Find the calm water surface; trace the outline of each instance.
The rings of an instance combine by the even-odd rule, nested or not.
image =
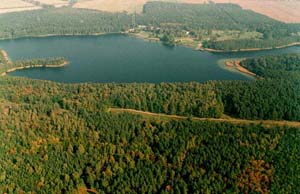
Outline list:
[[[210,80],[249,80],[250,78],[241,74],[228,71],[222,68],[218,65],[218,61],[225,58],[231,58],[250,57],[263,55],[300,52],[300,47],[293,47],[276,50],[255,52],[233,53],[227,53],[217,54],[206,52],[195,51],[189,48],[179,46],[174,48],[165,47],[160,42],[150,42],[124,35],[106,35],[102,36],[83,36],[61,37],[31,38],[25,38],[21,39],[0,41],[0,47],[6,50],[12,60],[52,57],[64,57],[71,62],[68,66],[61,68],[39,68],[22,70],[11,73],[12,76],[23,76],[36,79],[50,80],[60,82],[68,83],[91,82],[150,82],[154,83],[167,82],[186,82],[193,81],[202,82]]]

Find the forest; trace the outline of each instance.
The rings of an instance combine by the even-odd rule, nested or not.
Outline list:
[[[40,81],[23,78],[3,77],[0,80],[0,128],[1,149],[0,188],[0,193],[82,193],[148,193],[279,193],[297,193],[299,186],[299,172],[300,130],[295,128],[255,125],[236,125],[224,123],[208,122],[199,122],[191,120],[164,120],[145,118],[124,113],[118,114],[107,112],[107,105],[104,96],[110,96],[114,89],[124,94],[124,87],[130,88],[136,85],[129,85],[124,86],[109,84],[60,84],[47,81]],[[194,91],[186,87],[181,87],[187,90]],[[145,89],[153,87],[144,85]]]
[[[300,83],[298,55],[270,56],[250,59],[240,62],[246,67],[262,72],[272,70],[295,72],[295,77],[288,75],[276,78],[272,76],[254,81],[223,81],[203,83],[119,84],[63,84],[8,76],[0,77],[0,153],[1,157],[0,180],[0,193],[184,193],[297,193],[300,184],[299,175],[300,128],[254,125],[231,124],[224,122],[195,121],[189,118],[183,120],[165,119],[137,116],[126,113],[114,113],[109,111],[110,107],[130,108],[152,112],[203,117],[221,117],[224,113],[236,117],[250,119],[300,120]],[[32,62],[26,60],[26,64],[34,64],[37,59]],[[266,67],[263,62],[274,64]]]
[[[241,61],[241,65],[250,71],[253,72],[258,75],[264,77],[273,77],[273,78],[280,76],[288,76],[285,74],[300,73],[300,54],[285,54],[287,55],[268,56],[253,58],[251,58]],[[272,75],[275,74],[275,76]],[[275,73],[278,72],[280,73]]]
[[[300,54],[282,54],[284,55],[266,56],[246,59],[241,61],[242,66],[261,77],[262,78],[252,82],[237,81],[219,82],[217,83],[217,87],[224,103],[225,113],[242,118],[255,119],[278,119],[295,120],[300,121],[300,91],[300,73],[299,69],[300,65]]]
[[[235,118],[258,120],[300,121],[300,54],[286,54],[282,55],[257,57],[242,60],[240,65],[258,75],[258,79],[251,81],[212,81],[205,83],[162,83],[158,84],[142,83],[119,84],[113,83],[104,84],[100,83],[65,84],[10,76],[0,76],[0,193],[15,194],[51,193],[74,194],[103,193],[224,193],[267,194],[271,193],[288,194],[298,194],[300,186],[300,129],[289,126],[243,124],[211,121],[199,121],[194,118]],[[74,34],[79,35],[122,32],[141,24],[151,26],[162,35],[162,41],[173,46],[180,31],[199,32],[215,30],[253,30],[263,34],[263,39],[251,42],[246,47],[264,46],[276,40],[283,44],[292,41],[299,29],[299,25],[282,23],[231,4],[218,4],[195,5],[152,2],[145,5],[143,14],[111,13],[65,8],[50,9],[0,15],[0,38],[4,39],[53,34],[59,35]],[[6,56],[0,51],[0,74],[12,68],[42,66],[59,66],[67,61],[63,58],[21,60],[8,62]],[[171,119],[112,112],[110,108],[122,108],[174,115],[188,116],[183,119]],[[245,47],[237,42],[227,48],[221,46],[215,48],[228,50]],[[208,47],[213,48],[212,40],[207,40]]]
[[[289,44],[295,43],[296,42],[300,42],[300,36],[288,36],[286,37],[279,37],[278,39],[274,38],[266,39],[259,39],[255,40],[247,39],[233,40],[213,41],[205,41],[203,42],[203,46],[204,48],[208,48],[216,50],[231,51],[237,51],[245,49],[259,48],[263,48],[272,49],[277,47],[286,46]]]
[[[300,24],[286,24],[249,10],[244,10],[239,6],[232,4],[216,4],[212,3],[206,4],[185,4],[161,2],[147,2],[144,7],[143,13],[139,14],[118,13],[114,13],[68,8],[51,8],[40,10],[3,14],[0,15],[0,39],[5,39],[36,36],[53,35],[92,35],[106,33],[115,33],[128,32],[141,26],[146,26],[146,31],[151,33],[155,36],[162,37],[165,35],[176,38],[187,36],[197,42],[202,42],[203,47],[212,49],[229,51],[234,50],[253,48],[268,48],[290,44],[299,41]],[[234,30],[240,34],[247,33],[257,33],[262,34],[262,38],[242,37],[237,37],[226,40],[217,40],[217,35],[211,33],[217,30],[227,32]]]

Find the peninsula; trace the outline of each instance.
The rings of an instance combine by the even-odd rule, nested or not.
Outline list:
[[[6,52],[7,51],[1,50],[0,53],[0,76],[4,76],[8,74],[17,70],[27,69],[32,68],[44,68],[42,67],[49,68],[60,68],[65,66],[69,64],[69,60],[68,62],[65,58],[59,57],[61,58],[40,59],[22,60],[21,60],[13,62],[10,60]]]

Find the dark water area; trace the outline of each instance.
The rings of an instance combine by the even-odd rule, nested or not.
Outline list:
[[[252,52],[226,53],[213,53],[196,51],[192,49],[181,46],[171,48],[165,46],[158,42],[151,42],[125,35],[119,34],[110,34],[112,35],[92,36],[69,36],[34,38],[25,38],[21,39],[0,41],[0,48],[6,50],[12,60],[39,58],[64,57],[71,62],[68,66],[61,68],[36,68],[21,70],[8,74],[14,76],[21,76],[36,79],[48,80],[66,83],[80,83],[84,82],[103,83],[114,82],[118,83],[147,82],[153,83],[168,82],[191,82],[189,81],[203,82],[211,80],[249,80],[251,78],[239,73],[229,71],[219,66],[218,61],[228,58],[237,58],[250,57],[288,53],[300,53],[300,47],[293,47],[266,51]]]

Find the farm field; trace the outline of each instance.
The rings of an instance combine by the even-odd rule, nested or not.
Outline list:
[[[125,11],[131,13],[138,12],[136,13],[141,13],[143,9],[143,5],[148,2],[150,1],[148,0],[109,0],[111,1],[103,0],[80,0],[72,7],[77,8],[91,9],[98,10],[112,12],[121,12]],[[174,2],[181,2],[181,0],[151,0],[153,1],[157,1]]]
[[[296,0],[230,0],[212,0],[213,2],[218,3],[231,3],[240,5],[244,9],[248,9],[281,21],[289,23],[300,23],[300,1]],[[135,13],[133,12],[141,13],[143,9],[143,5],[150,1],[148,0],[85,0],[77,0],[79,1],[72,6],[75,8],[90,9],[111,12],[122,12]],[[3,13],[40,9],[40,7],[34,5],[20,0],[2,0],[0,7],[0,14]],[[37,0],[42,4],[51,5],[55,7],[59,7],[66,6],[70,3],[66,0]],[[198,4],[209,3],[209,0],[159,0],[169,2],[188,3],[193,3]]]
[[[291,23],[296,23],[300,22],[300,1],[294,0],[287,1],[283,0],[284,1],[274,0],[213,0],[213,2],[218,3],[232,3],[240,5],[243,9],[249,9],[262,14],[281,21]],[[136,11],[137,12],[142,12],[144,4],[150,0],[112,0],[108,1],[104,0],[80,0],[72,7],[77,8],[92,9],[113,12],[119,12],[126,11],[131,13]],[[168,2],[191,3],[209,3],[209,0],[163,0]],[[50,1],[46,0],[44,1]]]
[[[141,12],[143,6],[146,1],[147,0],[114,0],[110,1],[104,0],[88,0],[90,1],[85,0],[81,0],[73,6],[75,8],[92,9],[104,11],[113,12],[121,12],[126,11],[131,13],[136,11],[137,12]]]
[[[213,0],[213,2],[218,3],[232,3],[240,5],[241,7],[245,9],[249,9],[262,14],[281,21],[291,23],[299,23],[300,21],[300,1],[296,0]],[[199,3],[208,2],[205,0],[182,0],[182,2],[189,3]]]
[[[42,8],[28,3],[21,0],[1,0],[0,9],[0,14],[4,13],[15,12],[21,11],[34,10]]]

